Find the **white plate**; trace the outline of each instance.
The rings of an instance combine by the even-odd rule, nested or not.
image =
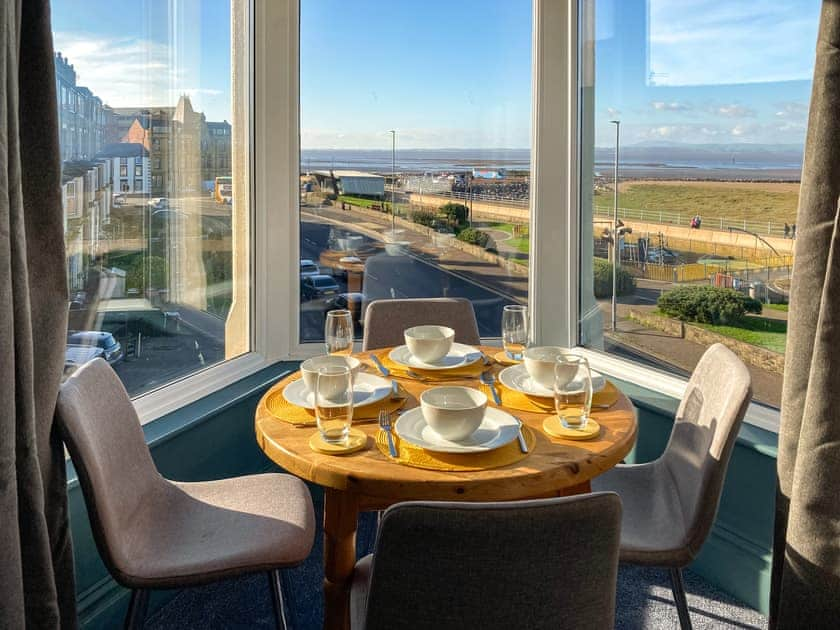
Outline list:
[[[463,440],[457,441],[448,440],[442,437],[427,424],[420,407],[416,407],[402,414],[394,425],[394,429],[399,437],[419,447],[432,451],[454,453],[463,453],[486,452],[500,447],[516,439],[519,431],[519,421],[509,414],[497,408],[488,407],[480,426],[473,434]]]
[[[499,373],[498,378],[501,383],[508,388],[529,395],[541,397],[553,397],[554,393],[552,389],[546,388],[531,379],[524,364],[519,364],[504,369]],[[606,379],[600,374],[591,370],[592,379],[593,393],[601,391],[606,386]]]
[[[440,360],[433,363],[426,363],[413,356],[406,345],[402,345],[395,348],[389,353],[390,360],[405,367],[428,370],[447,370],[467,366],[481,359],[482,355],[481,351],[474,347],[465,344],[453,343],[449,353]]]
[[[389,396],[391,392],[391,381],[373,374],[359,372],[354,379],[353,390],[354,406],[359,407],[372,404]],[[307,388],[302,378],[288,384],[283,391],[284,398],[293,405],[309,409],[314,409],[314,393]]]

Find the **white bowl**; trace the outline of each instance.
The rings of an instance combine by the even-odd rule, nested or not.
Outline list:
[[[427,363],[433,363],[445,357],[449,352],[454,341],[455,333],[453,329],[444,326],[430,325],[424,325],[409,328],[404,331],[404,338],[407,346],[412,355],[421,361]]]
[[[452,386],[431,388],[423,392],[420,397],[421,410],[426,423],[443,438],[455,441],[462,440],[473,434],[481,424],[487,404],[487,398],[485,394],[473,388]]]
[[[556,346],[539,346],[526,349],[523,355],[524,363],[526,370],[533,381],[542,387],[553,390],[555,378],[555,366],[556,360],[560,355],[570,353],[569,349]]]
[[[319,371],[322,367],[340,367],[345,366],[349,367],[354,378],[361,368],[361,362],[352,356],[323,355],[308,359],[302,362],[300,369],[307,390],[314,393]],[[338,375],[334,378],[322,379],[323,395],[329,399],[336,397],[344,386],[342,378]]]

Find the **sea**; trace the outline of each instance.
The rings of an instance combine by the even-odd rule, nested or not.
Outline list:
[[[619,160],[620,176],[649,179],[696,179],[746,181],[799,181],[803,151],[801,146],[787,145],[732,144],[728,145],[695,145],[674,143],[662,145],[631,145],[620,148]],[[461,149],[457,148],[425,149],[397,149],[394,155],[390,149],[304,149],[301,154],[301,169],[306,172],[335,169],[349,169],[389,174],[393,169],[402,173],[464,173],[476,168],[529,173],[531,169],[531,150],[526,148]],[[595,176],[611,177],[615,155],[613,147],[596,147],[594,158]]]

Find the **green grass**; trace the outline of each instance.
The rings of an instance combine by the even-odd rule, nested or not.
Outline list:
[[[799,192],[778,190],[762,190],[760,186],[748,185],[741,187],[731,185],[723,186],[711,182],[707,185],[694,185],[633,183],[619,193],[619,207],[652,210],[659,210],[684,213],[686,225],[693,214],[699,214],[706,221],[713,219],[742,220],[758,222],[766,221],[795,223]],[[596,205],[612,207],[613,193],[607,189],[595,192],[594,201]]]
[[[523,238],[513,238],[503,241],[506,245],[515,249],[521,253],[529,253],[530,249],[530,244],[528,236]],[[510,223],[493,223],[489,224],[484,224],[477,226],[480,228],[493,229],[505,232],[512,235],[514,230],[514,225]]]
[[[783,304],[766,304],[762,306],[772,310],[784,312],[788,312],[789,308],[789,304]]]
[[[771,319],[755,316],[747,316],[736,326],[693,323],[692,324],[725,336],[779,353],[784,353],[786,340],[787,322],[782,320]]]

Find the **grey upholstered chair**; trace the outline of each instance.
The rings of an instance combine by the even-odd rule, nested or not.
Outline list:
[[[351,590],[351,630],[455,630],[564,629],[613,629],[614,621],[621,503],[615,493],[597,493],[564,498],[498,503],[459,503],[413,502],[397,504],[386,511],[381,522],[374,554],[361,559],[355,567]]]
[[[363,350],[394,346],[404,343],[403,331],[410,327],[429,324],[448,326],[454,330],[456,342],[472,345],[479,345],[481,341],[474,311],[471,302],[462,298],[431,298],[429,299],[393,299],[375,300],[368,305],[365,315],[363,345]]]
[[[306,485],[295,477],[283,474],[263,474],[215,481],[186,483],[169,481],[159,474],[151,457],[137,416],[127,393],[111,367],[100,358],[83,366],[61,386],[57,410],[59,426],[77,471],[86,502],[96,544],[111,574],[122,585],[133,590],[125,627],[142,627],[148,602],[149,589],[177,588],[202,584],[245,573],[264,572],[269,575],[278,625],[285,628],[279,568],[297,565],[309,555],[314,539],[315,525],[313,505]]]
[[[662,456],[653,462],[637,465],[619,465],[592,480],[592,490],[614,490],[622,499],[623,511],[620,559],[625,563],[669,567],[673,593],[682,629],[691,628],[681,570],[695,558],[713,526],[719,503],[726,471],[742,420],[751,399],[751,379],[748,370],[734,353],[721,344],[715,344],[707,350],[695,368],[677,412],[669,442]]]

